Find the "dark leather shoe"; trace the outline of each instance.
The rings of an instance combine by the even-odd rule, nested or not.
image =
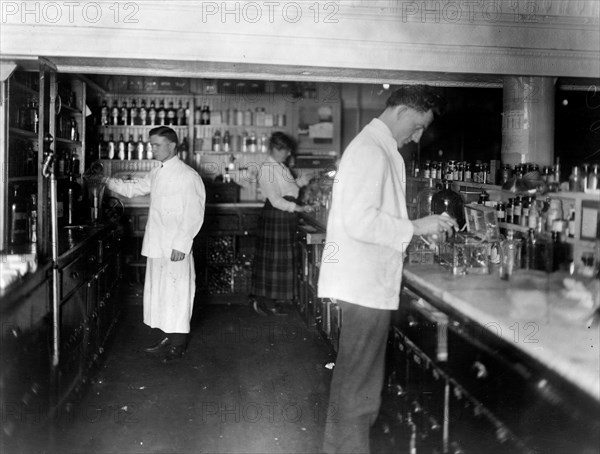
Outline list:
[[[166,363],[167,363],[180,359],[184,356],[185,352],[185,347],[183,346],[171,346],[168,352],[161,362]]]
[[[257,299],[251,298],[250,300],[250,304],[254,311],[258,314],[264,316],[269,316],[273,315],[273,312],[268,308],[266,306],[263,302],[258,301]]]
[[[144,349],[145,352],[151,353],[155,353],[163,351],[166,348],[171,345],[171,340],[167,337],[165,337],[162,339],[157,343],[150,347]]]

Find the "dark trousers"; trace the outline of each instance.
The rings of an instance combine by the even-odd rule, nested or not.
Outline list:
[[[391,311],[372,309],[338,300],[342,310],[342,326],[337,357],[331,384],[323,448],[323,452],[328,454],[341,453],[348,454],[369,453],[369,438],[370,428],[377,418],[381,402],[381,393],[384,379],[385,355],[389,330]]]

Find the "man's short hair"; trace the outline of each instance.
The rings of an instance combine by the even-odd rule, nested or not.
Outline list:
[[[412,108],[420,112],[427,112],[431,109],[434,114],[441,115],[446,105],[446,101],[437,90],[427,85],[401,85],[391,94],[386,103],[386,108],[402,105]]]
[[[166,126],[160,126],[155,128],[154,128],[149,131],[149,136],[155,136],[155,135],[166,138],[169,142],[175,143],[177,148],[178,142],[178,138],[177,134],[173,129]]]

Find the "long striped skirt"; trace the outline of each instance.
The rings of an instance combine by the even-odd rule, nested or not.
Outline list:
[[[263,208],[259,219],[255,253],[253,264],[251,293],[257,296],[262,296],[273,299],[290,300],[294,298],[295,272],[295,238],[297,219],[296,214],[277,209],[267,200]]]

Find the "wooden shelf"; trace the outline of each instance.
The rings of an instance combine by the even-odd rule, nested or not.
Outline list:
[[[10,84],[12,88],[17,89],[30,95],[37,97],[39,96],[39,92],[22,84],[22,83],[12,80]]]
[[[38,176],[21,176],[17,177],[8,177],[8,181],[11,182],[15,183],[20,182],[37,182]]]
[[[155,128],[161,126],[166,126],[175,130],[182,129],[187,129],[189,125],[132,125],[104,125],[99,128],[107,128],[113,130],[124,130],[130,128],[139,128],[150,129]]]
[[[55,139],[57,143],[68,144],[81,147],[82,143],[81,141],[73,141],[69,139],[61,138],[57,138]]]
[[[38,137],[38,133],[31,131],[18,128],[14,127],[10,127],[9,130],[10,133],[16,134],[20,136],[35,139],[39,138]]]
[[[59,114],[61,114],[66,111],[67,112],[72,114],[76,114],[81,115],[82,113],[82,111],[76,108],[66,105],[62,104],[64,105],[61,105]]]

